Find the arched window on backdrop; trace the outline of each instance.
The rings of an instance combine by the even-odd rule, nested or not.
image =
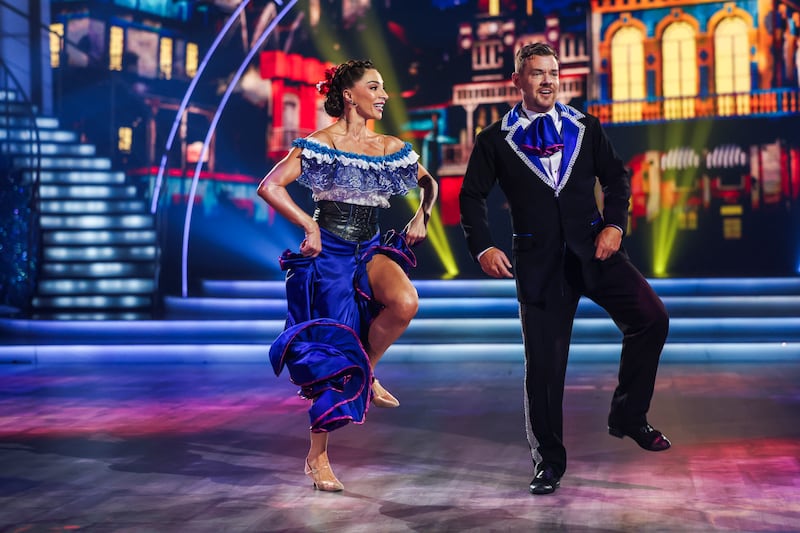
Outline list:
[[[698,90],[698,73],[696,55],[696,36],[695,29],[686,21],[676,21],[665,28],[662,38],[662,58],[663,64],[662,91],[664,99],[664,118],[669,119],[678,119],[691,118],[695,116],[695,101]]]
[[[642,120],[642,113],[643,101],[646,96],[643,34],[641,30],[632,26],[626,26],[615,32],[611,42],[611,92],[613,103],[612,121],[617,122],[633,122]]]
[[[746,22],[739,17],[729,17],[722,20],[717,26],[714,33],[714,68],[715,90],[717,97],[717,114],[721,116],[738,115],[747,115],[750,111],[750,98],[751,84],[748,35],[748,28]]]

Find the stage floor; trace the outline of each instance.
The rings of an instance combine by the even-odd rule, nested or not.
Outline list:
[[[378,368],[381,382],[401,400],[400,409],[369,409],[365,425],[351,425],[332,433],[329,452],[335,472],[345,485],[344,493],[315,492],[302,470],[307,446],[307,406],[285,374],[276,378],[266,364],[210,365],[0,365],[0,531],[244,532],[451,532],[522,531],[563,532],[784,532],[800,530],[800,366],[796,363],[662,364],[650,421],[670,437],[674,448],[662,453],[643,452],[630,439],[620,440],[607,436],[605,422],[616,371],[615,365],[582,363],[569,366],[565,406],[565,436],[570,463],[560,489],[554,495],[532,496],[528,492],[532,469],[523,426],[522,363],[382,363]]]

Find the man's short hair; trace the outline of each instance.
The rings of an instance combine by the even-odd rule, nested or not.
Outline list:
[[[515,72],[519,73],[521,70],[526,60],[533,56],[554,56],[558,62],[558,53],[549,45],[542,42],[537,42],[524,45],[515,53]]]

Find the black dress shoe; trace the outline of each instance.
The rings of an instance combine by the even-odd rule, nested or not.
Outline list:
[[[532,481],[531,481],[529,489],[531,493],[537,495],[554,493],[560,484],[560,476],[556,474],[555,470],[552,467],[546,466],[545,467],[537,468],[537,471]]]
[[[648,424],[640,426],[621,427],[609,426],[608,429],[609,434],[620,439],[626,436],[631,438],[642,448],[649,451],[662,451],[671,447],[671,443],[666,436]]]

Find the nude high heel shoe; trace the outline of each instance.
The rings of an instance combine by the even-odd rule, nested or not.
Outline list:
[[[328,461],[325,459],[325,464],[315,469],[311,467],[307,458],[305,464],[304,473],[312,479],[313,485],[315,490],[334,492],[342,491],[344,488],[343,484],[338,480],[334,474]]]
[[[395,408],[400,406],[399,401],[382,386],[377,379],[373,379],[372,388],[372,396],[371,401],[376,407],[383,408]]]

